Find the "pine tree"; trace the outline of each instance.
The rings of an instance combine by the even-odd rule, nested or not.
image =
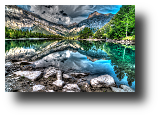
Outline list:
[[[100,29],[103,33],[103,36],[105,32],[106,37],[112,39],[122,39],[124,37],[131,36],[135,35],[135,5],[123,5],[117,13],[110,21],[109,23],[108,23]],[[99,32],[98,30],[96,33]]]

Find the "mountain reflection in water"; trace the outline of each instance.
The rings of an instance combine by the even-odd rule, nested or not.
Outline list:
[[[93,78],[101,75],[108,74],[112,76],[114,78],[117,85],[124,84],[129,86],[134,89],[135,89],[135,46],[130,46],[118,44],[109,43],[101,41],[91,41],[63,40],[27,40],[23,41],[17,40],[11,41],[13,40],[7,40],[6,42],[5,40],[5,45],[6,59],[10,59],[16,57],[20,59],[21,59],[21,56],[25,61],[25,59],[29,61],[34,61],[34,65],[37,67],[43,67],[54,66],[66,71],[70,69],[77,71],[86,72],[90,72],[90,75],[87,77],[88,81]],[[30,49],[34,49],[36,51],[30,55],[29,51]],[[22,53],[22,49],[28,50],[27,52]]]

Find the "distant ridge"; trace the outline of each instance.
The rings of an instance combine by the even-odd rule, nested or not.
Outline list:
[[[95,16],[100,16],[98,15],[106,16],[113,15],[111,13],[105,14],[99,13],[96,11],[95,11],[89,15],[87,19],[91,18]]]

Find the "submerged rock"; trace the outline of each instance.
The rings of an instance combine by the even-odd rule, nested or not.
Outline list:
[[[64,86],[62,92],[80,92],[81,90],[78,86],[77,84],[68,84]]]
[[[17,75],[17,76],[21,76],[29,79],[32,81],[34,81],[40,78],[41,78],[42,72],[40,71],[18,71],[13,73]]]
[[[91,86],[94,87],[107,87],[114,86],[115,85],[115,81],[114,81],[113,77],[112,77],[109,75],[104,75],[100,76],[96,78],[90,80]]]

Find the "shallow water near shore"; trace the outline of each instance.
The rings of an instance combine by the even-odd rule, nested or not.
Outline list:
[[[81,41],[73,40],[6,40],[5,42],[5,46],[6,60],[17,57],[18,58],[22,58],[25,60],[29,61],[33,61],[33,65],[36,67],[43,67],[41,68],[52,66],[56,67],[66,72],[70,70],[74,71],[83,72],[87,72],[91,75],[84,77],[87,78],[88,83],[92,78],[103,75],[107,74],[113,77],[117,85],[123,84],[129,86],[133,89],[135,90],[135,46],[124,45],[105,42],[106,41],[93,41],[79,40]],[[24,50],[28,50],[25,54],[24,51]],[[22,57],[22,53],[24,54]]]

